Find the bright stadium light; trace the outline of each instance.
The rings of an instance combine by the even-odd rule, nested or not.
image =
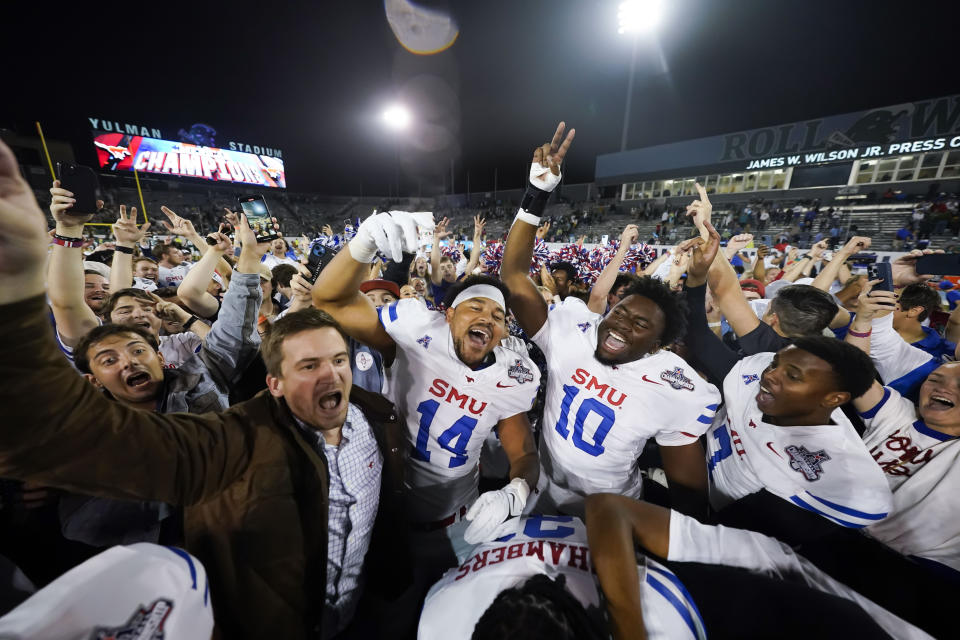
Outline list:
[[[409,111],[401,105],[391,105],[383,112],[382,117],[385,124],[390,128],[398,131],[406,129],[410,122],[411,117]]]
[[[663,8],[661,0],[628,0],[619,4],[618,19],[618,34],[634,34],[648,32],[655,28],[661,19]]]

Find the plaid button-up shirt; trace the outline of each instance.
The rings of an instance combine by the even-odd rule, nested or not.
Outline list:
[[[378,508],[383,459],[371,427],[359,408],[350,403],[339,446],[333,446],[325,442],[322,434],[297,420],[298,425],[308,442],[326,458],[329,474],[328,556],[323,638],[327,638],[341,631],[351,620],[361,592],[361,573],[368,548]]]

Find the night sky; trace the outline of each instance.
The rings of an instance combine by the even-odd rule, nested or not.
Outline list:
[[[477,2],[420,2],[421,6],[443,10],[453,17],[461,33],[451,48],[433,56],[419,56],[402,49],[386,21],[383,1],[354,0],[338,2],[184,3],[162,2],[84,3],[96,8],[59,15],[53,10],[59,4],[8,2],[3,9],[3,87],[0,91],[0,127],[31,133],[33,120],[41,120],[49,137],[74,140],[81,162],[94,163],[87,115],[158,127],[169,137],[198,121],[215,127],[219,144],[233,140],[283,149],[289,189],[337,194],[387,194],[399,161],[404,195],[448,191],[451,157],[455,162],[456,191],[464,191],[469,170],[471,192],[492,190],[497,168],[499,188],[519,188],[532,147],[548,138],[560,118],[578,131],[567,165],[567,182],[591,181],[596,155],[619,150],[631,49],[631,39],[616,34],[618,0],[488,0]],[[956,30],[960,3],[737,0],[664,0],[667,9],[657,35],[639,42],[628,149],[956,93],[960,93]],[[411,106],[416,122],[401,136],[385,130],[378,116],[394,98]]]

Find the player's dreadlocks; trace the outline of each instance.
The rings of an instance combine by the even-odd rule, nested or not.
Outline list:
[[[555,580],[541,574],[529,579],[521,585],[502,591],[479,619],[472,635],[472,640],[601,640],[609,636],[601,623],[591,618],[581,604],[565,587],[565,576],[561,575]]]

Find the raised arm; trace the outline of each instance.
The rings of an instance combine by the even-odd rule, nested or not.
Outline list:
[[[828,293],[833,282],[839,278],[842,268],[847,259],[856,253],[870,247],[871,239],[867,237],[855,236],[848,241],[842,248],[835,253],[832,260],[826,264],[811,285]],[[810,252],[812,255],[821,243],[817,243]],[[814,261],[822,255],[821,250],[817,255],[811,257]]]
[[[60,187],[60,181],[55,181],[50,191],[52,198],[50,211],[56,223],[56,239],[51,251],[47,274],[47,294],[61,340],[67,347],[73,347],[83,335],[99,324],[97,316],[84,300],[85,281],[84,277],[82,244],[83,236],[83,224],[91,218],[93,213],[70,213],[75,201],[72,193]]]
[[[261,341],[257,326],[258,314],[263,295],[261,287],[259,270],[261,257],[269,250],[270,242],[257,243],[255,233],[249,226],[245,216],[241,214],[236,233],[243,245],[237,262],[235,274],[224,296],[218,317],[205,338],[201,355],[222,388],[227,388],[239,379],[259,350]],[[200,262],[231,245],[223,233],[211,234],[219,242],[208,250]]]
[[[671,254],[670,250],[663,250],[660,255],[643,270],[642,275],[647,276],[653,276],[665,261],[670,258]]]
[[[875,280],[867,283],[863,288],[859,298],[858,311],[853,320],[845,337],[845,341],[855,346],[867,354],[871,356],[871,341],[873,325],[873,321],[892,313],[896,305],[896,298],[895,293],[881,290],[871,291],[872,287],[881,282],[881,280]],[[876,406],[882,398],[884,393],[882,385],[875,381],[867,393],[853,400],[854,405],[858,412],[864,412]]]
[[[132,264],[134,247],[143,239],[150,226],[149,221],[138,227],[136,222],[137,208],[132,206],[129,218],[126,214],[126,208],[123,204],[119,206],[120,216],[113,226],[113,232],[116,240],[111,269],[110,282],[110,290],[115,291],[131,287],[133,283],[133,277]]]
[[[177,289],[177,294],[181,301],[200,317],[207,318],[213,317],[220,309],[220,302],[207,291],[214,273],[219,265],[223,255],[231,253],[234,249],[230,239],[224,232],[224,224],[221,224],[218,231],[208,236],[218,244],[210,246],[197,263],[186,274]]]
[[[639,236],[638,228],[634,224],[629,224],[623,230],[618,248],[615,254],[599,275],[591,290],[588,307],[593,313],[602,314],[606,311],[607,297],[617,277],[621,265],[632,244],[636,242]]]
[[[430,257],[430,278],[432,283],[438,287],[441,283],[442,279],[440,267],[440,263],[442,255],[440,245],[440,241],[451,234],[446,228],[449,222],[445,216],[440,222],[436,224],[434,231]]]
[[[729,261],[739,254],[739,252],[753,242],[754,236],[748,233],[735,235],[731,238],[724,249],[723,253],[726,259]]]
[[[576,133],[572,128],[564,139],[565,124],[561,122],[558,126],[551,142],[538,147],[535,151],[531,166],[529,183],[518,212],[509,233],[504,251],[501,269],[501,279],[511,292],[509,304],[521,327],[528,336],[534,336],[541,329],[547,318],[547,306],[528,273],[533,253],[535,238],[540,219],[550,194],[561,180],[561,164]]]
[[[737,275],[726,256],[718,251],[709,270],[708,281],[714,301],[737,336],[742,336],[754,330],[759,324],[759,320],[742,293]],[[688,207],[688,211],[698,218],[702,216],[705,221],[709,221],[712,207],[704,188],[696,183],[700,198]]]
[[[692,252],[685,287],[687,302],[688,327],[685,340],[688,351],[712,384],[721,389],[726,376],[738,360],[737,354],[728,348],[717,335],[710,330],[707,320],[705,308],[706,281],[719,249],[720,237],[711,224],[706,223],[709,241],[704,245],[699,238],[691,239],[680,245],[681,249]]]
[[[375,258],[378,249],[396,262],[401,262],[403,250],[410,253],[417,251],[418,241],[417,226],[429,229],[434,228],[432,214],[422,212],[412,213],[395,211],[375,214],[366,219],[360,226],[355,237],[350,241],[345,250],[341,250],[321,272],[312,291],[314,306],[330,313],[353,338],[380,352],[388,363],[392,362],[396,345],[379,321],[378,313],[372,302],[359,291],[359,286],[368,273],[370,264]]]
[[[482,252],[483,242],[483,237],[486,220],[478,214],[474,219],[473,247],[471,251],[471,255],[465,269],[466,276],[472,275],[479,263],[480,256]]]
[[[763,283],[767,282],[765,281],[767,270],[765,260],[770,249],[765,245],[759,245],[757,251],[756,258],[753,265],[753,277]]]
[[[46,315],[43,269],[48,243],[45,220],[27,183],[20,177],[12,151],[0,141],[0,338],[4,355],[0,362],[0,404],[5,415],[0,433],[0,472],[5,477],[25,479],[82,492],[127,499],[153,499],[175,504],[192,504],[221,492],[247,469],[251,444],[245,422],[233,415],[165,415],[133,409],[107,398],[74,372],[55,346]],[[135,464],[97,464],[104,459],[139,461]]]

